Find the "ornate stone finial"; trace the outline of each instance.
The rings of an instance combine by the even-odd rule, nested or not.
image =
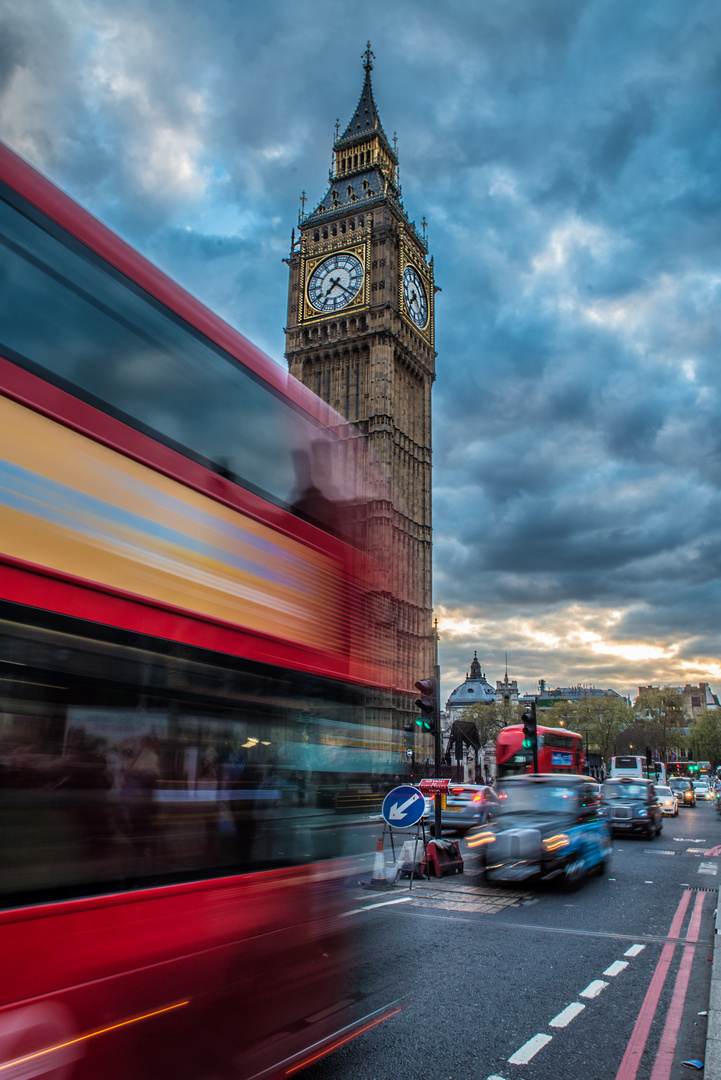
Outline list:
[[[363,63],[364,69],[368,74],[373,69],[373,65],[372,61],[375,57],[371,49],[370,41],[367,41],[367,45],[365,53],[363,55],[364,65]]]
[[[299,211],[298,220],[299,225],[300,225],[305,215],[305,205],[307,200],[307,196],[305,190],[300,194],[301,210]]]
[[[340,123],[339,118],[337,118],[335,124],[335,141],[337,141],[339,136]]]
[[[421,225],[423,232],[423,237],[424,241],[426,240],[427,220],[426,222],[425,216],[424,216],[421,221]]]
[[[393,139],[393,144],[394,152],[397,157],[397,145],[398,141],[396,132],[394,132]]]

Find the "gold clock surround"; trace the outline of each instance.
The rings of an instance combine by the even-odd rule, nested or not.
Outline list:
[[[299,321],[306,324],[324,320],[342,318],[368,305],[370,296],[370,268],[369,245],[367,237],[363,236],[358,240],[357,234],[353,241],[349,244],[347,235],[332,242],[319,242],[304,245],[303,260],[301,273],[302,287]],[[315,270],[332,255],[348,254],[358,259],[363,269],[363,281],[356,295],[343,307],[331,312],[316,310],[309,297],[309,284]]]
[[[429,274],[427,265],[423,257],[415,253],[412,246],[404,235],[400,247],[398,269],[398,287],[399,309],[404,318],[408,321],[415,331],[421,335],[432,346],[434,339],[434,312],[433,308],[434,288],[432,278]],[[426,294],[427,310],[427,319],[423,326],[419,327],[408,308],[406,304],[404,288],[404,274],[407,267],[412,268],[420,279]]]

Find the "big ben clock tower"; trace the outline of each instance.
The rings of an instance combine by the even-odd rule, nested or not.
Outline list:
[[[398,176],[398,158],[383,129],[373,98],[371,76],[373,55],[369,44],[364,55],[365,79],[358,106],[343,134],[337,126],[328,191],[313,211],[299,217],[299,237],[294,234],[291,246],[286,355],[290,372],[363,433],[390,480],[386,498],[374,506],[372,545],[382,559],[391,552],[400,553],[386,560],[385,589],[396,637],[396,651],[410,691],[418,678],[433,676],[435,636],[432,626],[431,387],[435,377],[433,260],[428,258],[428,245],[404,210]]]

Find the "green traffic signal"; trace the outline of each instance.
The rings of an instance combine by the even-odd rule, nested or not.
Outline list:
[[[433,729],[432,723],[423,719],[419,717],[420,718],[416,718],[415,722],[422,730],[430,733]]]
[[[527,738],[522,741],[522,747],[526,749],[531,749],[533,746],[533,739]]]

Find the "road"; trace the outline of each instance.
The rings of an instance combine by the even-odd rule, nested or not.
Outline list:
[[[396,887],[391,893],[370,892],[349,881],[347,919],[358,931],[359,959],[347,988],[368,1012],[395,1001],[392,1015],[305,1071],[305,1080],[405,1080],[411,1078],[450,1080],[679,1080],[692,1072],[682,1061],[704,1057],[711,963],[721,844],[721,823],[711,803],[680,811],[678,818],[665,818],[663,833],[655,839],[615,837],[608,873],[588,880],[574,893],[550,886],[524,890],[481,886],[470,855],[463,875]],[[372,857],[365,858],[365,880],[369,880]]]

